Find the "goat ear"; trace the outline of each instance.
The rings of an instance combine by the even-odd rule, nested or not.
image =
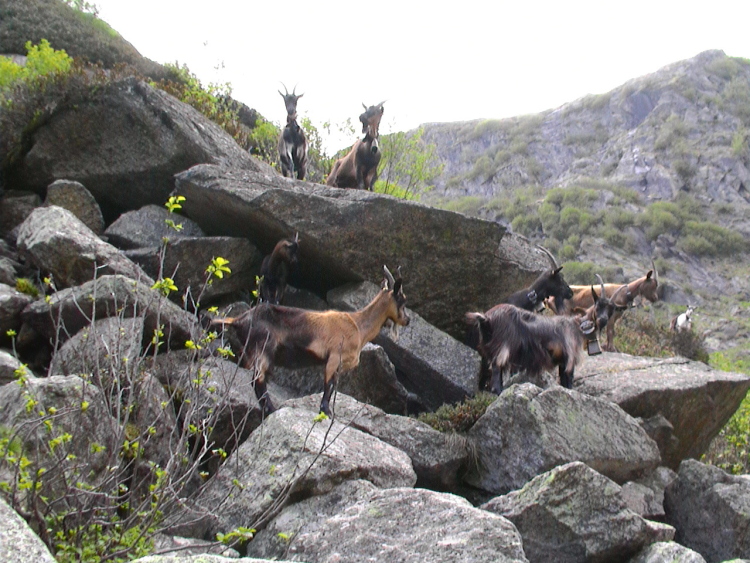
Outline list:
[[[564,267],[560,266],[553,271],[553,275],[558,275],[559,273],[563,268]]]
[[[593,284],[591,287],[592,296],[593,296],[594,303],[596,303],[599,301],[599,297],[595,290]]]
[[[653,270],[649,270],[646,276],[647,281],[648,280],[651,279],[651,278],[653,274]]]

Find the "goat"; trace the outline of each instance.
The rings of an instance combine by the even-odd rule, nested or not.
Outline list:
[[[328,311],[311,311],[277,305],[262,303],[238,317],[211,321],[233,326],[244,345],[240,360],[242,367],[256,371],[255,393],[266,416],[275,410],[267,391],[266,380],[274,366],[296,368],[319,364],[325,365],[324,388],[320,411],[331,417],[329,404],[338,374],[350,371],[359,364],[361,348],[376,337],[385,323],[389,321],[399,326],[408,326],[410,319],[406,312],[400,268],[396,271],[395,278],[384,265],[384,277],[381,289],[373,300],[364,308],[354,312]]]
[[[497,305],[484,314],[475,312],[466,314],[466,321],[472,331],[478,333],[478,350],[482,358],[479,386],[480,391],[488,385],[493,393],[499,394],[503,388],[503,374],[522,371],[534,376],[558,366],[561,386],[572,389],[575,368],[582,360],[585,345],[591,356],[600,353],[597,343],[597,334],[606,326],[614,308],[613,299],[599,297],[593,286],[589,286],[594,304],[583,315],[571,316],[543,316],[507,303]],[[604,285],[599,276],[600,285]]]
[[[363,104],[366,111],[358,117],[363,126],[364,138],[357,140],[346,156],[336,161],[331,172],[328,176],[326,183],[330,186],[342,188],[357,188],[372,191],[377,178],[377,170],[382,154],[379,147],[379,125],[384,111],[383,102],[376,105],[368,107]]]
[[[692,330],[692,314],[697,307],[691,305],[688,306],[686,311],[673,318],[670,323],[670,330],[678,332],[688,332]]]
[[[556,260],[548,250],[538,245],[540,250],[546,254],[551,264],[551,269],[545,271],[527,288],[518,291],[505,298],[504,303],[511,304],[523,309],[531,311],[538,311],[543,307],[545,299],[552,298],[558,303],[563,303],[563,299],[569,299],[573,297],[573,293],[561,274],[562,266],[558,266]]]
[[[261,301],[279,305],[282,301],[286,288],[288,279],[291,272],[298,263],[299,237],[298,232],[293,240],[282,239],[275,246],[271,254],[264,257],[260,270],[261,278],[259,290],[259,297]]]
[[[652,268],[643,276],[624,285],[616,284],[604,284],[604,290],[607,296],[611,298],[619,290],[623,287],[627,288],[624,297],[620,297],[616,303],[615,312],[607,327],[606,340],[604,351],[615,352],[614,339],[614,327],[627,309],[632,306],[634,300],[638,297],[644,298],[653,303],[658,300],[658,273],[652,259]],[[555,313],[573,315],[582,313],[592,305],[593,301],[587,290],[587,286],[572,285],[573,296],[564,302],[563,308],[556,308]]]
[[[279,137],[278,147],[281,170],[284,177],[297,177],[300,181],[305,179],[308,156],[308,143],[304,132],[297,122],[297,102],[304,94],[296,95],[296,86],[290,95],[284,85],[286,94],[279,93],[284,99],[287,115],[287,122]]]

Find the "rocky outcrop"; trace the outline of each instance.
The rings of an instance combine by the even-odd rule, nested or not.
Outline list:
[[[299,232],[299,265],[291,285],[311,289],[321,294],[349,282],[381,281],[384,263],[393,271],[401,265],[408,306],[432,324],[458,337],[464,334],[462,315],[467,310],[487,310],[522,284],[529,283],[548,265],[547,258],[528,243],[504,233],[499,225],[366,191],[332,188],[249,171],[224,169],[210,165],[200,165],[176,176],[176,190],[187,199],[183,204],[184,213],[199,224],[206,234],[245,237],[254,240],[263,254],[268,254],[279,239]],[[513,256],[506,255],[501,240],[507,237],[517,239]]]
[[[627,508],[618,485],[581,462],[573,462],[558,467],[531,480],[520,490],[494,499],[483,505],[483,509],[502,515],[513,522],[523,538],[524,550],[530,561],[556,563],[600,562],[605,563],[625,562],[647,545],[656,541],[672,540],[674,530],[647,521]]]
[[[47,187],[46,197],[44,204],[48,206],[57,206],[68,210],[84,223],[95,235],[100,236],[104,230],[104,221],[101,210],[93,196],[83,185],[78,182],[63,179],[55,181]]]
[[[29,526],[4,500],[0,498],[0,560],[18,563],[55,563],[55,559],[47,547],[39,538]]]
[[[416,483],[416,477],[410,460],[404,452],[360,431],[329,420],[318,422],[307,409],[297,409],[284,407],[269,416],[261,428],[238,448],[225,462],[223,470],[209,482],[198,500],[202,506],[222,505],[222,509],[218,514],[218,531],[228,532],[238,527],[258,528],[283,506],[283,499],[290,495],[299,500],[328,492],[343,481],[353,479],[365,479],[382,488],[411,487]]]
[[[54,282],[59,289],[75,286],[94,279],[97,275],[114,274],[122,274],[130,278],[152,285],[155,281],[120,251],[100,239],[82,222],[69,211],[57,206],[39,208],[32,212],[20,227],[17,242],[20,252],[28,257],[44,274],[51,274]]]
[[[665,503],[666,521],[677,529],[676,540],[683,545],[698,552],[710,563],[716,563],[735,558],[750,559],[750,482],[746,476],[732,476],[717,468],[689,459],[681,462],[677,478],[665,491]]]
[[[125,210],[137,209],[147,204],[163,205],[174,188],[173,175],[199,163],[231,163],[236,167],[259,171],[270,170],[251,157],[222,129],[191,107],[135,78],[125,78],[98,89],[74,104],[61,104],[34,134],[34,143],[10,176],[10,181],[42,194],[52,181],[63,178],[80,182],[94,195],[108,223]],[[77,138],[75,143],[64,142],[71,137]]]
[[[638,478],[656,468],[660,459],[657,447],[635,420],[614,404],[556,386],[545,390],[527,383],[513,386],[504,391],[470,430],[467,437],[473,442],[478,460],[476,468],[467,475],[467,482],[483,490],[503,494],[521,487],[533,477],[564,463],[581,460],[597,471],[619,483]]]
[[[621,354],[605,354],[595,360],[586,362],[578,372],[574,387],[578,391],[616,403],[631,416],[646,419],[661,415],[672,425],[672,436],[677,440],[660,440],[662,458],[665,465],[676,470],[682,460],[689,457],[699,458],[739,406],[750,386],[750,377],[740,374],[714,370],[702,363],[680,358],[659,359],[638,357]]]
[[[407,562],[440,561],[467,563],[490,560],[498,563],[527,562],[520,537],[514,526],[503,517],[473,507],[464,499],[453,495],[420,489],[404,488],[392,488],[374,492],[368,499],[351,505],[341,512],[323,521],[312,531],[301,530],[290,543],[287,554],[291,561],[320,562],[334,562],[345,552],[347,561],[362,563],[376,559]]]
[[[147,205],[135,210],[123,213],[107,227],[104,233],[111,244],[122,250],[130,250],[140,248],[158,248],[166,237],[172,241],[185,237],[201,237],[205,234],[195,222],[179,214],[170,213],[163,205]],[[179,229],[169,227],[168,220],[179,226]]]

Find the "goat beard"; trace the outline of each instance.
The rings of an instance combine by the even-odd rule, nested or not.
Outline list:
[[[395,323],[390,319],[387,319],[384,324],[384,328],[388,329],[388,334],[390,338],[394,341],[398,339],[399,333],[399,325]]]

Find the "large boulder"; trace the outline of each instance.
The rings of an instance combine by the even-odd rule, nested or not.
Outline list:
[[[626,562],[646,545],[661,540],[671,540],[675,530],[649,522],[627,508],[618,485],[581,462],[572,462],[558,467],[533,479],[520,490],[495,498],[480,507],[484,509],[508,518],[518,529],[522,537],[525,553],[534,563],[609,563]]]
[[[422,489],[394,488],[374,492],[369,498],[351,505],[341,512],[326,519],[309,531],[303,528],[290,542],[286,557],[293,561],[302,561],[310,563],[332,563],[345,560],[349,563],[364,563],[374,561],[397,561],[401,563],[417,563],[444,561],[455,563],[476,563],[486,561],[497,563],[526,562],[521,539],[515,527],[505,518],[474,507],[462,497]]]
[[[657,542],[650,545],[645,548],[635,557],[629,563],[662,563],[666,562],[673,563],[706,563],[706,561],[700,554],[673,541],[666,542]]]
[[[716,467],[703,464],[695,460],[687,459],[680,464],[677,478],[666,488],[664,502],[666,521],[677,529],[676,541],[698,552],[710,563],[716,563],[735,558],[750,559],[750,481],[747,476],[732,476]]]
[[[479,354],[449,335],[437,329],[407,307],[410,322],[407,327],[398,327],[397,336],[384,328],[373,341],[383,348],[394,365],[399,379],[409,391],[419,398],[420,410],[435,410],[444,404],[456,403],[476,393],[480,362]],[[328,292],[327,301],[333,308],[346,311],[360,310],[373,300],[381,290],[375,283],[365,281],[357,284],[349,284]]]
[[[577,391],[616,403],[631,416],[646,419],[661,415],[672,424],[674,440],[658,440],[664,465],[676,470],[683,459],[700,457],[738,408],[750,387],[750,376],[716,370],[702,363],[680,358],[649,358],[610,353],[591,358],[577,373],[575,387]]]
[[[397,487],[412,487],[417,479],[407,454],[365,433],[332,420],[319,421],[307,409],[281,408],[269,416],[264,422],[226,461],[219,472],[213,477],[199,497],[199,503],[208,509],[219,506],[217,531],[226,533],[240,526],[258,528],[282,506],[288,497],[299,500],[331,491],[337,485],[347,480],[365,479],[382,488]]]
[[[394,271],[397,266],[403,266],[404,286],[409,306],[432,324],[460,338],[464,334],[463,315],[467,310],[486,310],[512,292],[532,282],[548,265],[547,258],[526,241],[510,233],[497,224],[371,192],[341,189],[295,181],[272,175],[201,164],[176,176],[177,193],[186,197],[182,210],[209,234],[244,237],[254,241],[265,255],[270,253],[277,241],[298,231],[300,237],[299,266],[291,285],[311,289],[321,295],[348,282],[380,281],[384,263]]]
[[[79,286],[61,290],[51,295],[48,300],[39,300],[31,303],[21,312],[22,329],[27,326],[50,341],[63,342],[95,320],[115,316],[125,318],[136,316],[144,316],[143,347],[152,346],[157,335],[160,342],[159,351],[175,348],[182,349],[188,339],[197,341],[199,337],[194,317],[189,314],[155,290],[135,280],[119,275],[105,275]]]
[[[411,396],[397,378],[396,370],[382,347],[369,343],[362,348],[359,365],[347,373],[337,376],[336,390],[357,400],[379,408],[391,414],[408,414]],[[297,397],[305,396],[316,393],[322,394],[324,385],[324,365],[300,369],[274,368],[271,381],[288,389]],[[318,407],[321,398],[318,394]]]
[[[503,392],[471,429],[468,434],[474,445],[478,459],[476,466],[466,477],[468,483],[488,492],[503,494],[521,487],[532,478],[559,465],[574,461],[581,461],[620,484],[637,478],[656,468],[660,460],[658,448],[636,421],[615,404],[568,390],[558,386],[544,390],[527,383],[512,386]]]
[[[251,157],[222,129],[193,108],[133,77],[112,82],[95,90],[88,90],[85,96],[57,106],[44,124],[34,132],[32,146],[9,176],[14,185],[41,193],[56,179],[63,178],[80,182],[94,195],[106,219],[110,221],[126,210],[137,209],[147,204],[164,204],[174,187],[173,175],[200,163],[230,163],[234,167],[270,172],[270,168]]]
[[[142,248],[159,247],[162,243],[163,239],[167,238],[171,241],[186,237],[201,237],[205,235],[196,223],[188,218],[178,214],[171,213],[162,205],[146,205],[139,209],[123,213],[111,224],[107,228],[104,233],[111,244],[123,250]],[[170,226],[166,221],[172,221],[177,229]]]
[[[157,278],[161,275],[172,278],[178,290],[172,294],[179,302],[185,296],[190,307],[199,302],[203,306],[229,296],[249,295],[256,285],[255,279],[260,270],[262,256],[247,239],[231,237],[181,237],[169,242],[162,254],[157,247],[127,251],[125,254],[142,268],[150,276]],[[231,273],[220,278],[208,274],[207,269],[218,256],[227,260]]]
[[[41,467],[46,469],[42,483],[41,494],[56,500],[69,493],[69,483],[80,481],[88,485],[95,485],[112,478],[112,471],[117,470],[119,463],[119,424],[111,415],[101,391],[80,377],[51,376],[47,378],[26,377],[20,384],[8,384],[0,387],[0,426],[15,434],[23,454],[32,464],[27,470],[33,473]],[[59,440],[59,444],[51,446],[52,440]]]
[[[82,284],[93,279],[96,275],[113,274],[121,274],[152,285],[153,281],[142,269],[129,259],[120,251],[99,238],[79,219],[68,210],[56,206],[40,207],[32,212],[20,227],[17,242],[20,251],[29,258],[42,272],[52,274],[54,282],[59,289]]]
[[[21,563],[55,563],[55,559],[47,547],[34,532],[24,519],[15,512],[4,500],[0,497],[0,560],[8,562]]]
[[[280,559],[285,556],[290,540],[303,529],[308,532],[317,529],[329,518],[341,513],[349,506],[357,502],[367,500],[378,488],[370,482],[365,480],[354,480],[343,482],[328,493],[312,497],[285,507],[268,525],[257,533],[247,547],[247,555],[264,559]]]
[[[98,236],[104,232],[104,222],[101,211],[93,196],[81,183],[68,180],[56,180],[48,187],[44,204],[50,206],[54,205],[69,210],[89,228],[92,232]]]
[[[410,417],[390,415],[375,407],[358,402],[343,394],[338,394],[335,405],[335,420],[367,433],[407,453],[412,460],[412,464],[417,475],[417,487],[448,491],[454,490],[459,486],[461,476],[468,465],[470,456],[465,438],[437,431],[426,424]],[[318,411],[319,401],[317,395],[289,401],[283,406],[293,406],[309,410],[313,417]]]
[[[15,331],[17,334],[21,326],[21,313],[34,299],[30,296],[20,292],[10,286],[0,283],[0,345],[5,345],[9,346],[11,343],[8,335],[8,331]]]
[[[178,405],[177,413],[184,426],[192,425],[200,430],[206,443],[211,444],[210,449],[221,448],[228,452],[233,451],[262,421],[262,413],[254,391],[255,374],[231,362],[215,357],[197,358],[195,352],[184,350],[158,356],[148,363],[148,368],[176,401]]]

